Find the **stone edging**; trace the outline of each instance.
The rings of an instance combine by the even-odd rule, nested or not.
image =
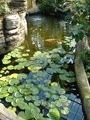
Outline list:
[[[24,119],[16,115],[15,112],[12,111],[7,109],[8,108],[5,108],[3,104],[0,103],[0,120],[24,120]]]
[[[77,81],[78,89],[79,89],[82,102],[83,106],[83,109],[86,116],[86,119],[84,120],[88,119],[86,120],[90,120],[90,87],[89,83],[85,70],[84,65],[80,57],[82,53],[83,55],[84,53],[85,49],[84,51],[85,45],[85,41],[79,41],[77,45],[77,48],[75,62],[75,69]]]

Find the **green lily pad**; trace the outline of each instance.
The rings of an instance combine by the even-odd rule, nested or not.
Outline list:
[[[14,85],[16,85],[20,83],[19,79],[11,79],[9,82],[9,84],[13,86]]]
[[[35,95],[39,93],[39,89],[35,87],[34,86],[31,90],[33,95]]]
[[[8,96],[5,98],[6,102],[12,102],[13,100],[13,96]]]
[[[22,101],[18,101],[17,104],[18,107],[23,110],[28,109],[29,109],[29,108],[28,104]]]
[[[17,91],[17,88],[14,86],[10,86],[8,89],[9,94],[10,93],[13,93]]]
[[[14,66],[12,65],[10,65],[8,66],[7,67],[8,70],[13,70],[14,68]]]
[[[38,100],[34,102],[35,107],[36,106],[40,106],[40,101]]]
[[[11,63],[11,60],[3,59],[2,62],[3,64],[7,64]]]
[[[21,97],[23,96],[17,91],[14,93],[14,95],[16,98]]]
[[[48,116],[53,120],[60,120],[61,115],[58,109],[56,108],[52,108],[54,109],[50,109],[49,112]]]
[[[18,117],[19,116],[25,119],[26,120],[25,112],[22,111],[18,113]]]
[[[10,106],[9,108],[8,106],[8,109],[14,111],[15,112],[16,111],[16,107],[14,107]]]
[[[30,95],[26,96],[25,97],[26,102],[27,101],[31,101],[32,99]]]
[[[28,89],[24,89],[26,88],[22,89],[19,89],[19,92],[22,94],[26,95],[30,95],[32,92]]]
[[[64,107],[62,111],[61,109],[61,113],[65,115],[69,114],[70,110],[68,107]]]

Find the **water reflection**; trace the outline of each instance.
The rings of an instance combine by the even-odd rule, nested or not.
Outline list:
[[[35,15],[27,17],[28,29],[28,35],[27,33],[26,39],[23,44],[25,44],[23,45],[27,48],[25,49],[30,49],[32,53],[32,54],[36,51],[38,50],[43,51],[43,50],[45,51],[50,50],[58,46],[58,42],[62,42],[63,39],[64,41],[64,36],[67,32],[67,30],[66,25],[64,21],[60,21],[60,20],[54,17],[37,15]]]

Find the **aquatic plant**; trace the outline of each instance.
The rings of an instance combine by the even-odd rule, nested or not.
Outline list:
[[[24,47],[22,46],[15,49],[3,57],[2,62],[4,65],[0,72],[0,97],[1,101],[6,101],[4,102],[10,103],[9,109],[11,109],[19,113],[17,114],[27,120],[31,119],[42,120],[59,120],[62,114],[68,114],[69,110],[68,106],[70,102],[64,94],[65,94],[65,90],[60,86],[59,82],[62,81],[69,82],[73,82],[75,79],[75,75],[73,71],[69,69],[69,65],[67,64],[72,64],[74,59],[73,52],[68,51],[67,53],[61,44],[60,47],[56,48],[51,51],[45,52],[38,51],[33,55],[34,56],[29,58],[30,50],[26,50],[25,53],[21,51],[23,51]],[[55,79],[52,79],[54,74],[57,76]],[[66,43],[64,41],[64,47]],[[18,111],[18,107],[19,109],[21,111]],[[69,47],[71,51],[72,46],[71,48]],[[69,42],[69,37],[68,40]]]

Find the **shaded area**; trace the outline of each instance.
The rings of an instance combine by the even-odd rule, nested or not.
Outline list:
[[[82,100],[83,106],[87,119],[88,120],[90,120],[90,87],[87,76],[85,70],[84,65],[81,59],[81,55],[83,54],[83,51],[85,51],[85,44],[86,46],[85,41],[79,41],[77,45],[76,57],[75,62],[75,69],[77,80],[77,84],[80,91],[80,93]]]

